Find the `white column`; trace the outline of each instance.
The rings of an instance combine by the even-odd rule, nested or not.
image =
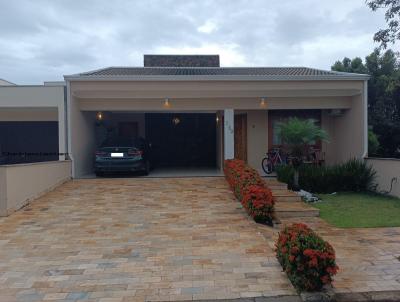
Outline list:
[[[232,109],[225,109],[224,112],[224,158],[225,160],[234,158],[234,110]]]

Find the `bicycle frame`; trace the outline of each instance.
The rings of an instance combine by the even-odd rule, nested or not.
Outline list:
[[[268,157],[270,157],[271,161],[274,166],[283,162],[282,158],[280,154],[280,150],[279,149],[275,149],[271,152],[268,152]]]
[[[277,149],[273,149],[269,150],[266,154],[266,157],[263,159],[261,164],[262,166],[262,168],[266,174],[269,174],[275,170],[275,166],[284,162],[281,155],[280,149],[276,148]]]

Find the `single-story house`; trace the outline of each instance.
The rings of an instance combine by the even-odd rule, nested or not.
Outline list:
[[[158,166],[165,167],[212,167],[216,170],[222,169],[223,160],[235,157],[243,159],[256,169],[261,170],[261,162],[267,150],[281,145],[276,126],[278,122],[293,116],[315,119],[329,134],[330,142],[316,142],[327,164],[343,161],[352,157],[362,158],[367,155],[367,75],[344,73],[301,67],[220,67],[218,55],[144,55],[144,67],[112,67],[65,76],[65,83],[48,83],[43,86],[0,86],[0,146],[3,152],[11,150],[42,151],[43,146],[52,151],[49,156],[32,160],[70,160],[72,164],[72,177],[77,178],[92,174],[95,149],[108,134],[140,136],[151,142]],[[30,144],[24,144],[19,137],[30,140]]]

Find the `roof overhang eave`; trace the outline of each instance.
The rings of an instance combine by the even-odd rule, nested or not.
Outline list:
[[[307,76],[246,76],[238,75],[240,76],[232,75],[206,75],[202,76],[196,75],[191,76],[191,75],[176,76],[164,75],[138,76],[109,76],[95,75],[91,76],[81,75],[65,75],[64,78],[67,81],[321,81],[350,80],[354,81],[361,80],[368,80],[371,76],[360,74],[352,74],[350,75],[329,75]]]

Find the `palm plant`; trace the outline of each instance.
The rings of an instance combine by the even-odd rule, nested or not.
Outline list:
[[[327,132],[319,127],[314,119],[301,119],[294,117],[286,121],[278,124],[278,132],[282,140],[282,142],[289,152],[291,157],[291,162],[294,168],[294,189],[299,190],[299,167],[302,165],[304,156],[308,154],[309,150],[309,146],[315,143],[315,141],[320,140],[328,141],[328,136]]]

